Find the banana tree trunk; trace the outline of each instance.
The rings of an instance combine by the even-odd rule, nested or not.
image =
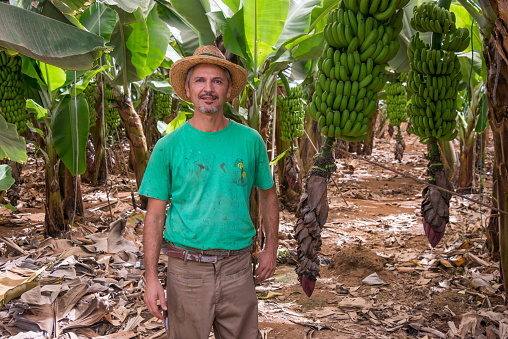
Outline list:
[[[375,127],[375,123],[380,112],[379,107],[378,105],[378,109],[377,109],[375,114],[371,117],[371,121],[369,125],[368,126],[367,133],[367,137],[363,142],[363,147],[361,151],[357,154],[367,155],[371,155],[373,150],[374,145],[375,133],[374,129]],[[385,124],[387,120],[385,118]]]
[[[146,140],[143,129],[142,121],[133,106],[130,96],[124,95],[121,101],[117,102],[119,106],[118,110],[123,123],[136,164],[134,168],[137,186],[139,188],[141,184],[148,162],[150,155],[148,151]],[[145,199],[141,199],[141,208],[146,209],[146,203]]]
[[[475,112],[470,112],[466,120],[466,126],[464,130],[464,136],[463,141],[461,146],[460,159],[461,159],[458,180],[458,189],[464,189],[471,188],[473,183],[473,179],[474,173],[476,167],[474,161],[476,159],[475,154],[475,140],[476,135],[475,131],[476,119],[477,121]]]
[[[475,146],[475,150],[476,158],[475,163],[477,172],[481,173],[483,169],[485,166],[485,160],[486,148],[487,142],[489,138],[489,128],[486,128],[483,132],[476,137]],[[483,186],[483,182],[478,182],[480,183],[478,184]]]
[[[450,182],[455,182],[457,179],[459,174],[458,173],[457,162],[458,162],[456,153],[454,149],[452,141],[439,141],[439,146],[441,151],[441,155],[443,164],[447,177]],[[462,168],[462,162],[461,165]]]
[[[58,181],[58,157],[55,149],[53,143],[48,143],[46,151],[47,155],[45,166],[45,192],[46,196],[45,203],[45,207],[46,211],[45,216],[45,233],[47,236],[60,237],[68,230],[68,225],[65,221],[60,190],[60,185]]]
[[[85,173],[84,177],[91,185],[95,186],[107,180],[107,175],[105,157],[105,147],[104,136],[102,132],[104,115],[102,104],[102,94],[95,93],[96,101],[95,107],[96,115],[96,124],[90,130],[93,143],[92,145],[87,146],[87,170]],[[102,90],[102,86],[100,83],[98,88]]]
[[[64,215],[68,220],[72,218],[75,210],[75,214],[82,216],[84,211],[81,190],[81,177],[79,174],[76,181],[76,177],[72,174],[68,168],[61,163],[60,165],[65,167],[64,172],[65,179],[64,180],[64,196],[63,205]]]
[[[508,213],[508,146],[508,102],[508,98],[505,93],[508,93],[508,60],[506,57],[508,51],[503,43],[508,37],[508,29],[505,24],[508,20],[508,12],[499,12],[504,6],[504,2],[497,1],[498,6],[493,9],[497,12],[497,20],[492,34],[489,39],[484,41],[484,57],[486,65],[486,71],[487,77],[485,94],[486,92],[488,103],[488,113],[489,123],[492,129],[494,145],[494,164],[493,171],[494,179],[493,198],[493,202],[496,207]],[[498,223],[500,239],[501,265],[505,291],[508,291],[508,218],[505,214],[499,213]]]
[[[471,188],[473,181],[474,168],[475,168],[473,161],[475,158],[474,152],[475,148],[474,130],[472,134],[468,127],[467,129],[460,155],[460,166],[459,173],[457,189],[466,189]]]

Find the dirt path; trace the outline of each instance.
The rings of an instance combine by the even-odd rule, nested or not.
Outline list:
[[[327,222],[323,230],[322,263],[331,263],[323,266],[312,298],[306,297],[289,267],[281,267],[271,286],[277,287],[273,291],[283,295],[260,302],[262,328],[269,329],[268,338],[377,338],[444,337],[453,333],[466,337],[476,337],[498,333],[498,321],[478,311],[497,313],[504,320],[504,294],[499,291],[501,281],[497,263],[490,262],[482,247],[486,237],[481,232],[481,222],[486,223],[487,215],[480,215],[478,206],[460,198],[452,198],[450,223],[442,242],[432,250],[423,232],[420,210],[422,185],[412,180],[362,161],[347,159],[337,160],[339,169],[331,182],[328,192],[330,210]],[[426,148],[413,137],[406,140],[407,148],[402,163],[393,162],[394,140],[378,140],[375,152],[367,158],[426,181],[426,161],[422,158]],[[280,243],[288,249],[296,248],[290,232],[295,222],[294,214],[284,213],[282,232],[286,235]],[[368,285],[361,282],[371,274],[375,274],[383,285]],[[470,330],[472,318],[477,320],[478,329]]]

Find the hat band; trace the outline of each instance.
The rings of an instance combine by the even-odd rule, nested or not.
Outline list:
[[[209,53],[202,53],[198,55],[203,55],[215,57],[220,59],[224,59],[219,56]]]

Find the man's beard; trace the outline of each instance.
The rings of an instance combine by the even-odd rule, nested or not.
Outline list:
[[[210,107],[206,106],[198,106],[198,108],[202,113],[211,114],[216,113],[219,109],[219,105],[214,106]],[[210,97],[215,100],[219,98],[217,95],[210,93],[205,93],[201,95],[197,98],[201,99],[204,97]]]
[[[204,106],[198,107],[198,108],[202,113],[211,114],[215,113],[219,110],[219,106],[217,106],[219,105],[210,107]]]

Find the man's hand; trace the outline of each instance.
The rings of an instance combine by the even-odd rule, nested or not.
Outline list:
[[[152,279],[147,279],[146,283],[144,296],[144,300],[150,313],[156,317],[164,321],[163,316],[161,312],[159,307],[158,302],[160,302],[160,306],[165,312],[167,309],[167,307],[164,290],[161,284],[158,279],[150,278]]]
[[[259,265],[255,272],[256,278],[255,284],[257,284],[273,276],[274,272],[275,272],[276,266],[277,252],[273,253],[273,251],[267,251],[266,249],[258,252],[258,261]]]

